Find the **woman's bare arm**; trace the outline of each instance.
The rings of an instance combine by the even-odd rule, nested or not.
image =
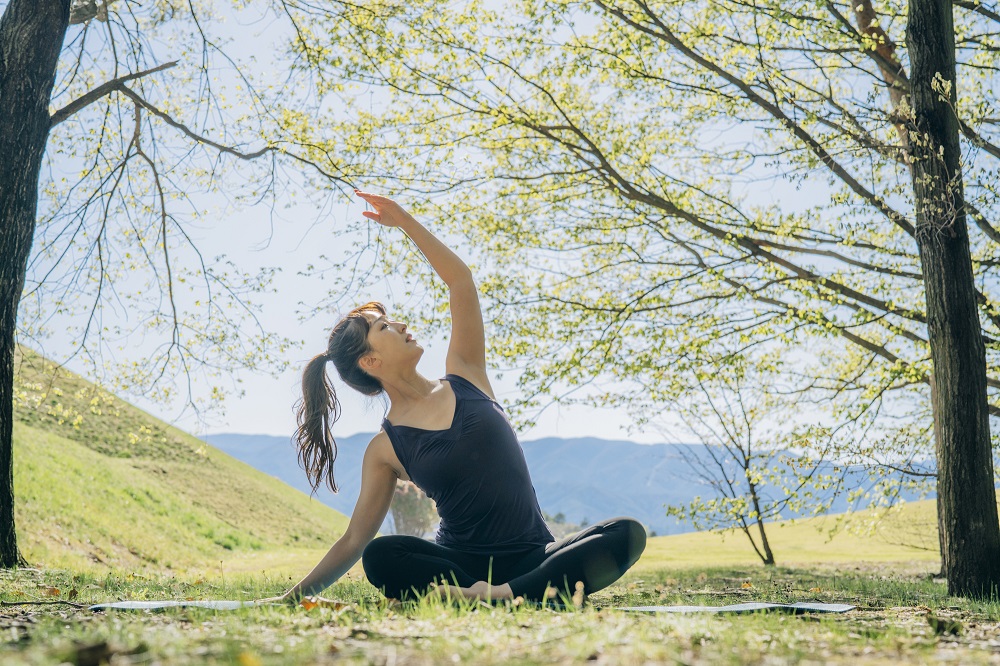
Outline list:
[[[318,564],[300,581],[280,598],[284,600],[297,601],[303,597],[317,594],[328,587],[345,574],[360,558],[366,546],[376,535],[389,509],[398,478],[384,453],[384,447],[391,446],[386,435],[383,431],[373,439],[365,453],[362,470],[362,485],[359,498],[347,529]]]
[[[462,259],[391,199],[374,194],[356,191],[357,195],[373,206],[374,211],[363,211],[365,216],[385,226],[399,227],[410,237],[428,260],[434,270],[449,287],[452,322],[452,333],[446,361],[446,372],[462,375],[484,389],[490,389],[486,371],[484,326],[477,288],[471,271]],[[492,389],[486,392],[492,395]]]

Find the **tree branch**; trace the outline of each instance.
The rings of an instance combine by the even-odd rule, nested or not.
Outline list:
[[[634,0],[656,29],[633,18],[622,10],[608,5],[602,0],[596,0],[596,5],[603,10],[653,38],[664,41],[690,60],[738,89],[746,99],[768,113],[819,158],[822,163],[855,193],[874,207],[888,219],[910,237],[914,237],[915,233],[912,223],[889,206],[888,202],[866,188],[838,162],[819,141],[788,116],[782,109],[762,97],[740,78],[713,61],[703,56],[681,40],[652,10],[643,0]]]
[[[184,124],[145,100],[141,95],[123,84],[119,84],[117,89],[138,105],[198,143],[211,147],[222,153],[229,154],[244,160],[252,160],[270,153],[279,153],[315,169],[322,175],[335,182],[345,183],[349,186],[353,185],[342,176],[335,175],[325,170],[316,163],[308,159],[282,149],[274,145],[267,145],[257,150],[249,152],[244,152],[232,147],[221,144],[197,133]]]
[[[965,0],[953,0],[954,5],[975,13],[977,13],[994,21],[1000,23],[1000,14],[986,8],[979,2],[973,2]]]
[[[60,123],[79,111],[114,91],[120,89],[124,83],[161,71],[177,66],[178,61],[172,61],[156,67],[116,78],[104,83],[71,102],[51,115],[50,128]]]

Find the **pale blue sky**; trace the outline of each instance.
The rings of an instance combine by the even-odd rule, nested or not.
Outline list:
[[[272,330],[288,338],[304,340],[304,345],[290,350],[286,357],[292,367],[277,378],[242,373],[244,396],[230,398],[221,414],[212,415],[206,425],[193,416],[183,417],[176,425],[195,432],[232,432],[289,435],[296,429],[292,405],[298,397],[301,368],[309,358],[325,349],[329,328],[342,312],[315,312],[308,320],[300,321],[301,303],[321,302],[329,286],[322,280],[296,274],[303,265],[316,261],[321,253],[332,253],[338,231],[350,216],[360,217],[364,205],[344,203],[319,224],[307,210],[295,209],[280,215],[271,231],[270,210],[247,210],[202,230],[200,244],[206,257],[225,252],[232,261],[247,269],[257,265],[283,266],[283,270],[275,280],[276,293],[263,299],[262,321]],[[664,441],[657,433],[625,433],[630,420],[624,410],[596,410],[580,407],[554,405],[543,410],[535,427],[521,433],[522,438],[593,436],[650,443]],[[330,365],[343,405],[343,414],[335,429],[338,435],[377,431],[384,413],[383,400],[364,397],[343,385]],[[417,327],[410,327],[426,350],[418,369],[428,377],[442,377],[447,343],[445,339],[427,339]],[[370,289],[358,293],[355,303],[342,303],[343,310],[372,299],[391,301],[390,293],[403,291],[407,276],[395,276],[388,281],[371,284]],[[500,381],[493,372],[493,384],[501,402],[513,402],[517,397],[516,374],[507,372]],[[145,403],[144,407],[166,420],[172,420],[177,409]],[[408,313],[400,312],[392,315],[405,321]],[[434,220],[422,221],[433,230]],[[399,230],[384,230],[399,235]]]

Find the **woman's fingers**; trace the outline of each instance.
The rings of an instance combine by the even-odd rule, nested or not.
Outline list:
[[[382,202],[389,201],[389,199],[383,196],[358,190],[355,190],[355,194],[369,202],[380,201]]]
[[[399,204],[387,197],[370,193],[355,190],[355,194],[363,199],[375,209],[374,211],[363,211],[362,213],[365,217],[385,226],[396,227],[401,225],[408,215]]]

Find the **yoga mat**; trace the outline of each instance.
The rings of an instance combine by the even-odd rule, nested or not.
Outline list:
[[[93,611],[116,610],[161,610],[169,608],[203,608],[215,610],[234,610],[249,606],[262,605],[252,601],[201,600],[157,600],[155,601],[124,601],[92,605],[88,609]]]
[[[841,613],[855,609],[853,605],[802,602],[790,604],[766,603],[758,603],[745,603],[722,606],[653,606],[619,607],[616,610],[656,613],[729,613],[735,614],[772,611],[796,614],[811,613]]]
[[[282,602],[235,601],[229,600],[150,600],[146,601],[125,601],[97,604],[87,607],[93,611],[118,610],[162,610],[170,608],[202,608],[222,611],[235,610],[245,607],[277,605]],[[298,605],[306,610],[311,610],[315,608],[324,608],[336,610],[342,610],[349,607],[348,603],[326,599],[318,599],[311,597],[307,597],[300,600]]]

